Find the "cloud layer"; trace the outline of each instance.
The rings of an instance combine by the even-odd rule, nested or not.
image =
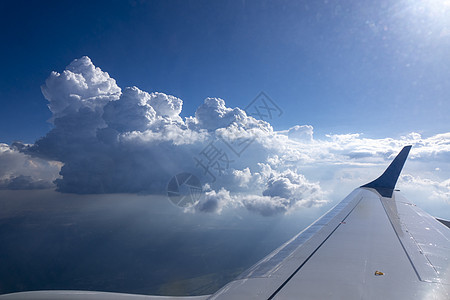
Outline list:
[[[60,176],[58,174],[62,164],[58,162],[45,160],[46,159],[35,158],[20,152],[17,147],[0,143],[0,189],[20,190],[27,189],[39,189],[54,188],[53,181]]]
[[[337,171],[331,166],[340,166],[340,175],[345,179],[343,168],[356,168],[369,165],[385,165],[405,144],[414,144],[410,160],[419,162],[436,161],[443,168],[450,160],[450,132],[426,138],[415,132],[398,139],[369,139],[360,134],[328,135],[325,139],[315,140],[312,125],[298,125],[284,131],[274,131],[270,123],[250,117],[243,109],[227,107],[224,99],[206,98],[192,117],[180,118],[183,101],[176,97],[157,92],[149,93],[134,87],[120,88],[109,74],[94,66],[89,57],[83,57],[72,62],[62,73],[52,72],[42,87],[42,92],[49,103],[54,127],[48,134],[31,145],[16,144],[12,147],[1,143],[0,163],[3,167],[0,176],[0,188],[49,188],[55,183],[58,191],[73,193],[140,193],[163,194],[171,177],[182,172],[194,173],[205,186],[204,197],[190,210],[204,212],[219,212],[228,207],[243,207],[264,215],[288,212],[297,208],[324,204],[327,197],[320,186],[322,182],[339,179],[335,175],[319,176],[321,168]],[[447,173],[443,173],[434,186],[439,197],[449,198]],[[319,172],[311,172],[312,166]]]

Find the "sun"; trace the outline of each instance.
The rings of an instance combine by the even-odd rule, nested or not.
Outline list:
[[[415,13],[419,16],[430,18],[436,21],[449,21],[448,19],[450,11],[450,0],[416,0],[412,1],[408,1],[410,7],[413,11]]]
[[[436,41],[444,37],[450,36],[450,0],[405,0],[397,5],[397,12],[399,12],[398,16],[402,17],[408,26],[410,31],[417,35],[423,40]]]

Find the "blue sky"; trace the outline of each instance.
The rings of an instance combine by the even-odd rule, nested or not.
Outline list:
[[[413,1],[392,3],[388,1],[262,1],[76,1],[61,1],[27,2],[15,1],[1,3],[1,46],[0,99],[2,107],[0,114],[0,141],[10,143],[15,140],[31,142],[44,135],[52,126],[45,121],[52,116],[39,89],[52,70],[60,71],[75,58],[87,55],[123,87],[135,85],[146,91],[159,91],[184,99],[182,116],[191,116],[206,97],[221,97],[232,107],[244,107],[261,91],[265,91],[284,111],[283,117],[271,123],[279,131],[300,123],[313,125],[317,137],[329,133],[363,133],[369,137],[395,137],[414,131],[428,136],[447,130],[450,107],[449,21],[444,18],[449,6],[436,7],[440,1],[430,1],[428,5]]]

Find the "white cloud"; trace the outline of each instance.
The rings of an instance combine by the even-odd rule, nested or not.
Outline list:
[[[121,90],[117,85],[114,79],[110,78],[109,74],[94,66],[88,57],[85,56],[79,59],[75,59],[62,73],[52,72],[41,89],[45,97],[49,102],[49,107],[55,119],[79,110],[80,108],[87,107],[93,111],[104,106],[108,101],[118,99]]]
[[[149,94],[140,90],[136,87],[129,88],[126,88],[120,98],[116,101],[111,101],[107,103],[103,109],[103,118],[110,129],[118,130],[118,132],[141,131],[146,130],[156,119],[156,112],[149,102],[151,98]]]
[[[412,191],[420,192],[422,194],[427,194],[430,199],[446,201],[450,204],[450,178],[446,180],[440,181],[433,180],[428,178],[422,178],[419,176],[414,176],[409,174],[405,174],[400,176],[398,185],[403,188]]]
[[[0,144],[0,189],[37,189],[54,188],[53,181],[60,176],[58,175],[61,165],[61,163],[53,161],[49,161],[24,154],[20,152],[13,146],[9,146],[5,144]]]
[[[230,192],[224,188],[220,188],[218,192],[217,192],[206,187],[203,197],[196,205],[194,208],[196,211],[203,212],[208,212],[221,213],[224,207],[234,206],[237,204],[230,195]]]
[[[150,96],[150,104],[160,116],[168,117],[173,119],[178,118],[181,112],[182,108],[182,100],[173,96],[162,93],[152,93]]]
[[[320,203],[322,197],[320,187],[318,183],[312,183],[307,180],[304,175],[296,173],[291,170],[287,170],[278,174],[274,172],[271,174],[267,183],[267,188],[263,192],[263,196],[277,197],[284,198],[291,202],[300,203],[304,203],[300,206],[309,206]]]
[[[195,118],[191,124],[191,125],[196,124],[200,128],[210,130],[214,130],[220,128],[226,127],[235,121],[241,121],[247,118],[247,117],[244,111],[238,108],[232,109],[225,106],[225,101],[219,98],[206,98],[203,104],[196,110],[195,114]]]
[[[313,127],[310,125],[305,125],[299,126],[301,125],[296,125],[288,130],[288,136],[290,139],[311,141],[313,140]]]
[[[195,206],[193,210],[204,212],[213,212],[220,213],[225,207],[244,207],[261,215],[268,216],[280,213],[287,213],[299,208],[304,208],[323,205],[327,202],[319,184],[309,181],[302,175],[290,170],[279,172],[272,169],[269,165],[259,164],[259,172],[252,173],[248,167],[243,170],[234,170],[231,172],[235,181],[241,183],[241,187],[245,186],[241,193],[237,192],[232,194],[222,186],[217,194],[209,185],[205,185],[205,194]],[[232,184],[227,184],[228,188],[238,191]],[[255,193],[255,191],[260,191],[260,193]]]
[[[58,191],[76,193],[145,193],[164,194],[167,183],[172,176],[181,172],[189,172],[195,174],[211,187],[194,209],[198,212],[221,212],[224,208],[243,207],[264,215],[289,212],[300,207],[311,207],[325,203],[326,195],[321,186],[340,180],[353,187],[363,184],[368,171],[361,167],[385,166],[404,145],[413,144],[409,163],[427,163],[433,160],[432,172],[436,168],[446,170],[450,160],[450,133],[444,133],[425,138],[414,132],[399,138],[372,139],[360,134],[331,134],[322,139],[314,139],[312,125],[297,125],[285,131],[274,131],[270,123],[248,116],[243,109],[227,107],[224,100],[217,98],[207,98],[198,108],[194,116],[183,119],[179,116],[183,103],[181,99],[162,93],[148,93],[136,87],[121,89],[107,73],[94,66],[89,58],[84,57],[71,63],[61,74],[53,72],[42,89],[53,115],[52,120],[55,128],[33,145],[18,145],[23,153],[13,150],[19,160],[37,164],[36,172],[31,172],[15,164],[7,168],[8,172],[0,175],[3,179],[5,188],[17,185],[39,186],[42,180],[49,182],[56,180]],[[216,159],[215,163],[227,164],[223,169],[209,161],[213,153]],[[440,182],[445,182],[447,173],[439,170]],[[443,186],[435,192],[449,196]],[[201,166],[200,162],[210,164],[207,169]],[[56,174],[61,166],[61,178]],[[214,172],[215,179],[207,172]],[[7,154],[0,154],[0,160]]]

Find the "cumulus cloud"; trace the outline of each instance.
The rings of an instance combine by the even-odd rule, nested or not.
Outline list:
[[[299,126],[301,125],[296,125],[288,130],[288,136],[290,139],[312,141],[313,139],[313,127],[310,125],[305,125]]]
[[[301,174],[296,173],[290,170],[287,170],[282,173],[271,175],[267,183],[267,188],[263,192],[263,196],[278,197],[287,199],[291,201],[308,201],[315,202],[313,198],[309,197],[312,196],[317,197],[317,194],[320,190],[320,186],[317,184],[308,182],[305,177]]]
[[[215,190],[211,190],[207,184],[204,188],[205,191],[203,197],[194,207],[195,210],[202,212],[210,212],[221,213],[224,207],[231,206],[236,206],[238,202],[237,202],[230,196],[230,192],[222,187],[217,193]]]
[[[106,104],[103,110],[103,115],[102,117],[105,121],[108,128],[116,130],[119,132],[125,132],[137,130],[142,131],[147,129],[156,119],[156,112],[149,103],[151,98],[149,94],[140,90],[136,87],[129,88],[126,88],[120,98],[116,101],[111,101]]]
[[[115,80],[110,78],[109,74],[94,66],[90,59],[86,56],[79,59],[75,59],[62,73],[52,72],[41,89],[44,96],[49,102],[49,109],[52,111],[54,119],[62,116],[76,112],[81,108],[86,107],[94,111],[98,108],[102,108],[109,100],[115,100],[119,97],[121,90],[117,85]]]
[[[179,119],[178,117],[181,112],[182,108],[182,100],[173,96],[162,93],[152,93],[150,96],[150,104],[155,110],[158,114],[164,117],[168,117],[174,119]]]
[[[62,73],[52,72],[42,89],[53,115],[52,120],[54,127],[48,134],[33,145],[22,145],[22,151],[27,155],[61,162],[60,178],[55,179],[57,191],[75,193],[165,193],[166,184],[172,176],[180,172],[190,172],[196,174],[212,187],[204,193],[204,199],[195,207],[195,211],[210,212],[220,212],[224,207],[241,206],[257,211],[257,207],[270,206],[268,202],[283,203],[282,207],[270,211],[287,211],[301,201],[314,201],[310,194],[320,194],[320,186],[313,188],[302,186],[306,190],[301,191],[301,185],[308,181],[299,174],[285,173],[274,164],[268,167],[268,161],[273,159],[271,142],[278,137],[269,123],[250,117],[241,108],[229,108],[223,99],[207,98],[197,109],[194,116],[183,120],[179,115],[182,109],[182,99],[159,92],[148,93],[136,87],[119,88],[109,74],[94,66],[90,58],[84,57],[72,62]],[[275,186],[282,186],[277,181],[288,180],[285,192],[291,191],[291,199],[286,200],[287,194],[278,196]],[[241,159],[242,151],[251,145],[252,153]],[[312,139],[312,127],[298,127],[298,137],[301,130],[309,131]],[[258,202],[251,201],[248,195],[258,195],[262,197]],[[213,163],[224,162],[228,165],[215,167]],[[218,159],[211,163],[212,154]],[[215,154],[207,151],[217,150]],[[266,180],[271,180],[269,187]]]
[[[324,205],[327,201],[325,195],[322,191],[318,183],[308,181],[303,175],[291,170],[287,170],[280,173],[272,170],[267,181],[266,186],[261,196],[255,195],[246,196],[242,200],[243,205],[248,209],[259,213],[266,216],[278,213],[286,213],[298,208],[301,208]]]
[[[225,106],[225,101],[219,98],[206,98],[203,104],[196,110],[195,115],[195,119],[191,119],[191,127],[203,128],[209,130],[214,130],[220,128],[226,127],[234,122],[244,121],[247,117],[246,113],[242,110],[238,108],[231,109]]]
[[[78,193],[140,192],[149,193],[164,193],[164,188],[170,177],[180,171],[198,172],[193,157],[200,152],[207,143],[221,137],[232,143],[241,138],[251,136],[249,130],[272,131],[269,124],[247,116],[243,109],[226,107],[224,100],[216,98],[207,98],[197,110],[194,117],[190,117],[183,121],[179,115],[182,108],[182,100],[162,93],[148,93],[135,87],[120,89],[109,75],[93,65],[89,58],[84,57],[73,62],[61,74],[53,72],[42,89],[52,111],[54,127],[48,134],[33,145],[25,148],[23,152],[36,156],[60,161],[64,164],[61,170],[62,178],[55,180],[58,191]]]
[[[194,210],[202,212],[212,212],[221,213],[224,208],[229,207],[244,207],[249,210],[260,214],[266,216],[274,215],[280,213],[287,213],[299,208],[305,208],[322,205],[326,203],[325,193],[321,189],[318,183],[308,181],[303,175],[291,170],[286,170],[282,172],[271,169],[270,165],[259,164],[259,172],[250,173],[249,167],[243,170],[233,170],[234,179],[239,182],[243,183],[247,189],[250,185],[252,191],[262,188],[261,193],[257,194],[253,193],[248,193],[248,188],[246,193],[236,193],[232,194],[223,187],[217,192],[211,189],[209,185],[205,185],[205,193],[203,198],[195,205]]]
[[[52,112],[53,129],[32,145],[16,144],[14,149],[4,144],[22,162],[32,162],[38,167],[34,173],[16,165],[6,168],[7,172],[1,175],[3,188],[35,188],[47,186],[54,182],[58,191],[74,193],[142,193],[163,194],[171,177],[182,172],[194,173],[207,186],[202,199],[191,209],[200,212],[219,212],[228,207],[243,207],[264,215],[289,212],[300,207],[308,207],[325,204],[326,195],[321,188],[323,181],[335,179],[332,174],[311,179],[311,166],[327,168],[331,166],[352,167],[384,165],[406,144],[414,144],[410,159],[417,161],[448,161],[450,150],[450,132],[425,138],[418,133],[411,133],[400,138],[370,139],[361,134],[331,134],[322,139],[315,139],[313,127],[309,125],[298,125],[284,131],[274,131],[269,123],[247,115],[243,109],[228,107],[223,99],[207,97],[192,116],[184,119],[180,117],[183,101],[177,97],[158,92],[149,93],[136,87],[120,88],[109,74],[96,67],[88,57],[83,57],[72,62],[62,73],[52,72],[41,89]]]

